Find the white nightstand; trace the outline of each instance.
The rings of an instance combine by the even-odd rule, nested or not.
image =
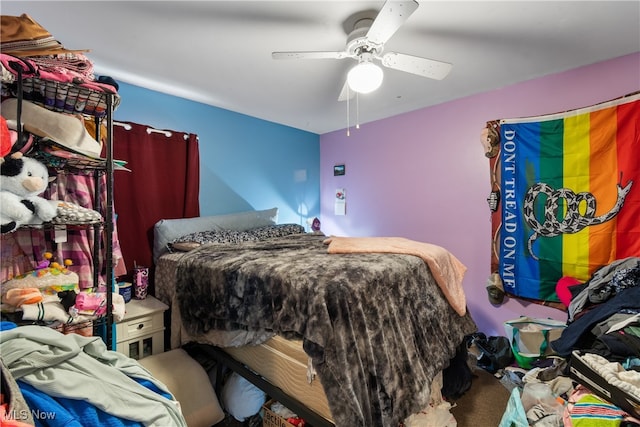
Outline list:
[[[116,324],[116,333],[117,351],[137,360],[153,354],[163,353],[164,349],[164,313],[169,307],[152,296],[148,296],[143,300],[133,299],[125,305],[126,312],[123,320]]]

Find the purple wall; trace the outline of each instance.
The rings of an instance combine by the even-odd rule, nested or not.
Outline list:
[[[349,137],[344,129],[320,136],[321,223],[324,234],[348,236],[398,236],[440,245],[448,249],[468,267],[464,283],[468,306],[480,330],[490,335],[504,335],[503,321],[522,315],[566,320],[566,314],[558,310],[507,298],[502,306],[493,306],[488,300],[485,288],[490,271],[491,232],[490,213],[486,199],[490,191],[488,160],[480,143],[480,132],[488,120],[547,114],[591,105],[640,90],[640,52],[630,55],[529,81],[363,125],[358,129],[352,129]],[[337,188],[346,189],[346,216],[334,216],[334,193]],[[345,176],[332,176],[335,164],[345,164]]]

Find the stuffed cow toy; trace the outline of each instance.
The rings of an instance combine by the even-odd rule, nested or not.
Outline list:
[[[0,166],[0,233],[11,233],[24,224],[38,224],[51,221],[57,214],[56,204],[39,196],[46,189],[49,183],[48,171],[45,165],[35,159],[22,156],[18,153],[4,158]]]

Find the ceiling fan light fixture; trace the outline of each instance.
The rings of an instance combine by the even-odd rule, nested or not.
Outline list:
[[[383,78],[383,71],[380,67],[373,63],[368,61],[363,61],[354,66],[348,73],[347,80],[349,87],[355,92],[364,94],[369,93],[377,89],[381,86]]]

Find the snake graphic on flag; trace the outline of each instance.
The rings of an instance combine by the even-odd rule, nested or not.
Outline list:
[[[582,192],[576,193],[570,189],[566,188],[555,190],[546,183],[536,183],[527,190],[524,200],[523,212],[526,223],[530,226],[533,232],[528,241],[528,250],[534,259],[538,260],[532,249],[534,241],[539,237],[553,237],[567,233],[571,234],[576,233],[589,226],[603,224],[616,216],[624,204],[625,199],[634,182],[630,180],[624,188],[617,184],[617,199],[615,205],[607,212],[598,216],[594,216],[596,211],[596,198],[590,192]],[[539,195],[546,195],[546,200],[544,206],[544,220],[541,224],[535,216],[534,207],[535,202]],[[561,199],[565,200],[566,210],[561,222],[557,219],[561,208],[559,203]],[[584,213],[580,213],[580,205],[584,202],[585,206]]]

